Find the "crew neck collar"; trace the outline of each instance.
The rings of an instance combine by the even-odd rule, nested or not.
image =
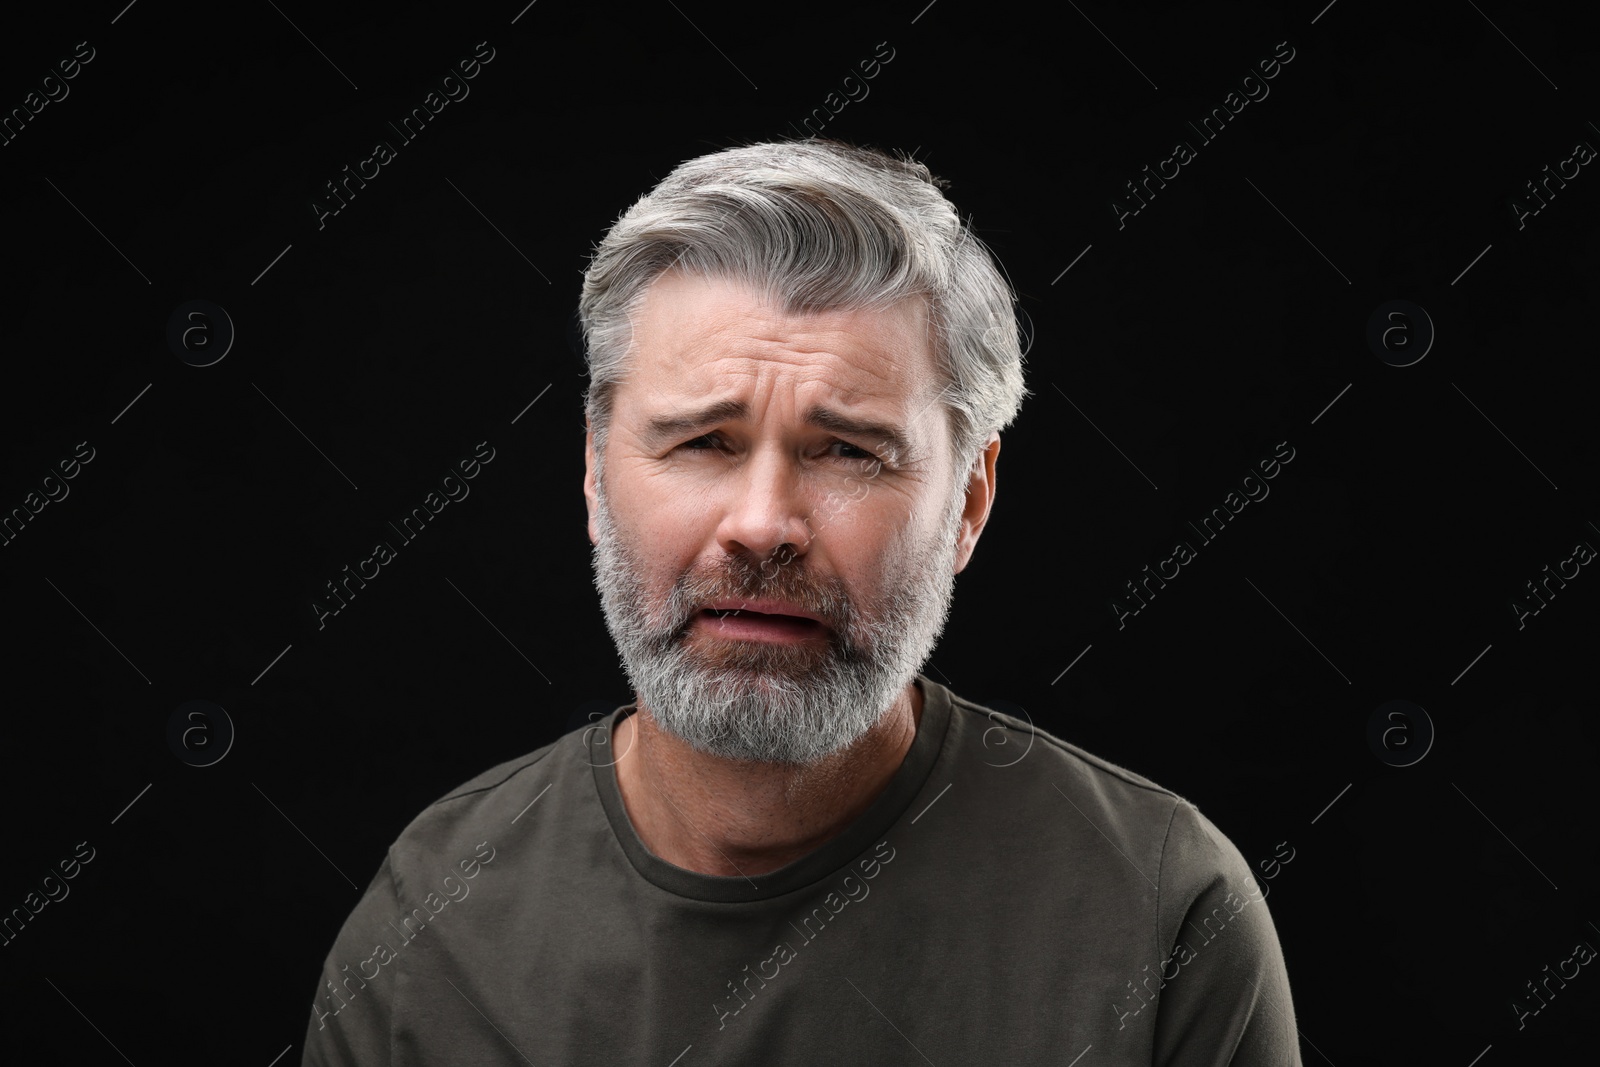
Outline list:
[[[707,875],[681,868],[653,854],[638,836],[622,802],[609,742],[619,722],[637,710],[635,703],[619,707],[608,718],[605,731],[591,731],[585,742],[597,792],[614,836],[636,871],[649,882],[673,894],[702,901],[736,903],[770,899],[805,888],[828,877],[878,841],[909,806],[925,782],[943,746],[951,718],[951,695],[948,689],[918,673],[914,679],[924,698],[918,731],[899,769],[871,806],[844,831],[814,851],[772,872],[747,877]]]

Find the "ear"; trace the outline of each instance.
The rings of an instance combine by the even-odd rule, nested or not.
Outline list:
[[[959,574],[969,562],[986,523],[996,490],[996,465],[1001,446],[998,433],[991,435],[982,452],[973,462],[966,492],[966,501],[958,537],[958,544],[954,562],[954,572]]]
[[[598,544],[598,503],[595,479],[596,467],[596,455],[594,447],[594,435],[586,417],[585,464],[585,474],[583,488],[586,503],[588,518],[587,524],[588,534],[591,544]]]

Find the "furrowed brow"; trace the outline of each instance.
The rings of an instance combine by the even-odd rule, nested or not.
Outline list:
[[[875,442],[890,453],[889,459],[894,462],[905,462],[913,451],[909,441],[901,431],[887,424],[853,417],[829,408],[814,406],[806,411],[803,421],[808,425],[833,433],[851,436],[861,440]]]
[[[744,419],[748,413],[748,408],[743,402],[732,400],[723,400],[696,411],[676,414],[652,416],[647,422],[641,436],[647,447],[653,448],[686,437],[695,432],[723,422]]]

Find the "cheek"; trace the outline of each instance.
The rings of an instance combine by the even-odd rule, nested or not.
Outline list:
[[[630,501],[626,512],[608,495],[607,504],[619,552],[630,564],[639,582],[642,601],[663,610],[673,587],[692,570],[708,544],[714,541],[715,528],[712,509],[684,494],[660,496],[651,492],[638,494]]]
[[[908,516],[906,502],[898,495],[883,494],[846,505],[832,525],[833,538],[824,537],[830,566],[841,575],[855,595],[874,595],[879,591],[898,582],[915,558],[918,550],[932,534],[913,516]]]
[[[931,501],[911,499],[902,494],[885,501],[881,521],[892,538],[892,551],[897,561],[915,557],[940,535],[944,520],[944,508]]]
[[[708,501],[653,465],[626,466],[606,481],[605,503],[614,525],[630,544],[656,552],[668,545],[680,543],[689,535],[697,519],[703,519],[708,511]]]
[[[711,499],[703,495],[680,492],[652,502],[649,510],[639,512],[636,543],[648,552],[656,568],[671,567],[680,570],[686,567],[710,545],[715,544],[718,511]]]

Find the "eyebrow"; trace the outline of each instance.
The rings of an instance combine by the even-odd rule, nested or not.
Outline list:
[[[648,447],[653,448],[714,424],[746,418],[748,407],[740,401],[727,400],[714,403],[700,410],[681,414],[652,416],[647,422],[641,436]]]
[[[813,406],[804,413],[803,422],[807,425],[833,433],[850,436],[865,440],[880,442],[882,448],[890,453],[887,459],[892,463],[905,461],[912,453],[911,446],[905,435],[892,426],[874,421],[859,419],[823,406]]]
[[[904,461],[913,451],[907,436],[893,426],[868,419],[860,419],[821,405],[814,405],[802,415],[802,423],[815,428],[868,441],[876,441],[888,452],[890,461]],[[641,436],[648,446],[653,447],[724,422],[746,420],[749,416],[749,407],[741,401],[724,399],[699,410],[681,414],[652,416],[648,421]]]

